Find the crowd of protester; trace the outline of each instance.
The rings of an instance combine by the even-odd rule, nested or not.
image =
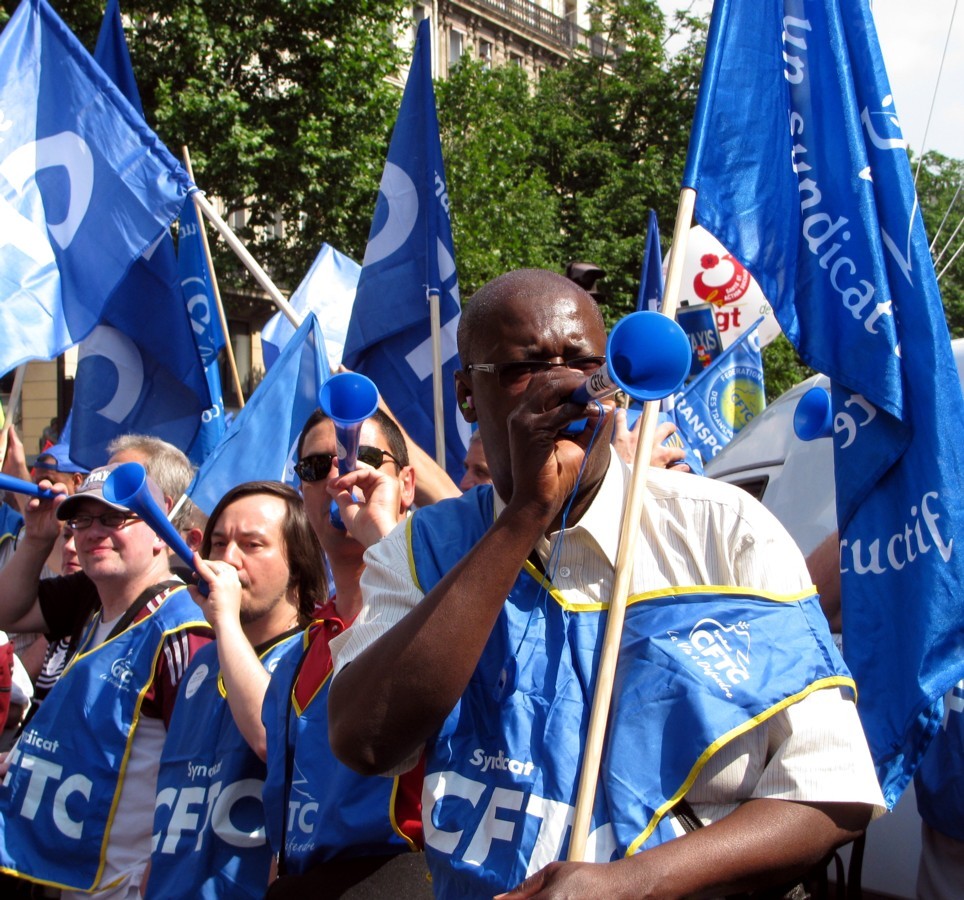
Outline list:
[[[582,408],[567,399],[605,353],[605,331],[593,298],[560,275],[530,269],[505,275],[480,289],[462,313],[456,390],[463,417],[475,428],[459,487],[381,410],[361,425],[357,468],[340,472],[335,425],[321,409],[307,420],[297,445],[297,488],[271,481],[248,482],[229,490],[208,516],[182,498],[194,473],[183,452],[155,438],[127,434],[113,443],[104,465],[85,473],[61,443],[47,448],[29,469],[16,432],[10,429],[3,470],[55,491],[53,501],[11,495],[0,547],[0,627],[0,711],[7,739],[0,804],[0,866],[4,896],[186,897],[719,896],[748,891],[788,892],[882,811],[883,802],[854,706],[852,684],[831,639],[804,560],[778,522],[739,490],[687,473],[680,447],[663,445],[673,426],[660,426],[649,462],[648,502],[636,533],[627,632],[585,862],[564,863],[621,518],[637,438],[609,403]],[[149,493],[195,552],[194,571],[184,569],[138,511],[111,501],[104,482],[120,463],[143,464]],[[587,427],[574,436],[562,429],[583,416]]]

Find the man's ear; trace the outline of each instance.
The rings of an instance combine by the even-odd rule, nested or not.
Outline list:
[[[471,386],[467,374],[461,370],[457,370],[454,374],[457,400],[460,412],[464,420],[469,423],[474,423],[478,420],[472,396]]]
[[[203,540],[203,531],[197,527],[192,527],[182,531],[181,534],[187,544],[192,551],[199,551]]]
[[[415,488],[416,474],[413,466],[407,466],[402,468],[398,476],[401,487],[400,498],[400,510],[403,514],[411,507],[415,499]]]

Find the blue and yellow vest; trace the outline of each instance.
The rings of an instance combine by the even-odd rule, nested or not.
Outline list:
[[[182,681],[160,763],[147,897],[262,898],[268,885],[272,854],[265,837],[262,793],[266,767],[248,745],[234,721],[220,674],[216,643],[201,648]],[[259,655],[266,670],[272,673],[281,657],[301,635],[283,636]]]
[[[945,719],[929,745],[915,777],[915,787],[918,809],[923,820],[934,829],[959,841],[964,841],[964,680],[957,683],[945,697]]]
[[[418,849],[419,829],[411,827],[410,817],[417,823],[417,805],[410,810],[400,778],[364,777],[335,759],[328,741],[327,703],[331,677],[331,664],[310,675],[317,688],[302,709],[295,698],[293,685],[313,640],[324,640],[319,623],[315,623],[281,660],[274,673],[265,698],[262,715],[266,730],[268,771],[263,794],[268,839],[274,851],[284,854],[286,873],[299,874],[329,860],[393,855]]]
[[[511,888],[552,861],[566,856],[605,620],[605,605],[570,606],[528,562],[508,597],[466,691],[426,750],[423,816],[425,847],[437,897],[490,896]],[[588,843],[588,859],[610,861],[675,837],[666,813],[689,789],[703,765],[721,746],[817,688],[854,685],[832,643],[815,596],[776,597],[733,587],[703,587],[630,596],[616,676],[613,704]],[[488,486],[415,513],[409,523],[411,559],[416,586],[427,594],[482,536],[493,521],[493,493]]]
[[[159,607],[97,647],[88,647],[99,616],[95,616],[81,640],[78,651],[10,753],[11,768],[0,789],[0,870],[39,882],[77,890],[90,890],[99,886],[115,808],[120,796],[137,722],[166,637],[177,632],[207,625],[187,590],[181,587],[168,594]]]

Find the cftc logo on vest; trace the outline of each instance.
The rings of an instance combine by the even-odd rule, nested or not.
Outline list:
[[[206,837],[210,833],[231,846],[242,849],[262,846],[266,840],[263,825],[251,828],[254,817],[263,819],[261,795],[264,781],[249,777],[229,784],[220,781],[182,788],[166,787],[158,792],[155,803],[155,824],[161,820],[160,809],[170,809],[169,820],[152,837],[152,852],[171,854],[178,852],[179,842],[186,837],[186,843],[179,846],[182,853],[191,844],[196,852],[201,849]],[[195,766],[191,778],[203,774],[198,770],[208,767]],[[217,765],[207,770],[208,776],[221,767]]]
[[[669,631],[667,635],[680,653],[689,658],[705,677],[715,684],[726,699],[733,699],[732,687],[750,679],[750,625],[742,621],[732,625],[724,625],[715,619],[705,618],[696,623],[685,640],[681,640],[679,632]]]
[[[519,854],[526,858],[526,878],[553,861],[562,858],[571,828],[575,808],[563,800],[544,797],[530,791],[490,785],[467,777],[455,771],[443,771],[425,774],[422,792],[422,817],[426,846],[470,866],[479,867],[504,864],[506,854]],[[607,822],[596,826],[588,836],[585,860],[597,862],[609,862],[619,857],[619,850],[612,824]]]
[[[58,753],[59,742],[42,738],[35,730],[26,731],[9,754],[10,768],[4,780],[5,787],[15,780],[15,790],[11,800],[14,807],[11,811],[32,822],[40,815],[41,822],[50,821],[57,830],[66,837],[79,840],[83,835],[85,805],[77,800],[90,801],[93,781],[78,772],[64,777],[64,767],[27,751],[27,747],[50,753]]]
[[[131,684],[133,677],[133,664],[130,652],[126,656],[115,660],[111,665],[109,673],[101,673],[100,678],[120,690],[127,691],[131,690]]]
[[[286,852],[290,855],[303,855],[309,853],[315,849],[314,833],[317,825],[317,818],[320,807],[319,803],[308,789],[309,780],[302,772],[296,762],[289,796],[288,811]]]

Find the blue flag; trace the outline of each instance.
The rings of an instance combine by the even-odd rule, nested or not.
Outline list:
[[[333,371],[341,364],[347,331],[353,307],[361,267],[354,261],[329,245],[324,243],[305,277],[289,299],[290,305],[302,316],[312,310],[324,328],[329,365]],[[274,364],[284,346],[295,332],[295,328],[279,310],[266,324],[261,333],[263,355],[266,371]]]
[[[143,118],[144,113],[125,36],[120,9],[119,0],[108,0],[94,52],[94,58],[111,80]]]
[[[759,0],[753,3],[716,0],[684,184],[697,190],[696,217],[749,269],[772,304],[782,328],[808,364],[832,378],[837,516],[840,535],[845,652],[859,686],[858,706],[888,805],[897,801],[941,719],[941,696],[964,675],[964,643],[961,473],[964,469],[964,409],[940,297],[898,122],[867,0]]]
[[[649,213],[646,238],[636,307],[636,311],[659,311],[661,307],[664,287],[662,269],[662,256],[660,246],[658,225],[655,211],[651,209]]]
[[[201,466],[187,493],[191,500],[209,515],[226,491],[237,485],[250,480],[280,480],[292,484],[295,480],[293,468],[297,439],[306,420],[318,406],[319,392],[330,373],[324,355],[324,336],[315,316],[310,312],[278,359],[253,393],[244,407],[233,420],[219,443]]]
[[[104,460],[108,443],[120,433],[154,434],[185,451],[192,445],[201,423],[202,413],[213,405],[183,299],[170,231],[165,230],[131,267],[125,279],[115,289],[94,332],[81,344],[74,393],[71,457],[79,462],[93,467]],[[105,71],[119,77],[118,85],[135,108],[140,105],[116,0],[112,0],[105,13],[95,58]]]
[[[201,413],[201,424],[197,436],[187,452],[192,462],[199,465],[215,447],[225,430],[225,414],[219,366],[219,354],[226,344],[202,236],[203,224],[200,220],[194,202],[187,202],[183,209],[178,230],[177,265],[183,298],[191,325],[193,337],[204,371],[210,406]]]
[[[434,458],[435,445],[429,293],[438,295],[441,315],[442,374],[447,471],[459,481],[470,430],[456,410],[453,373],[458,367],[456,340],[460,306],[445,177],[431,75],[430,24],[426,18],[419,25],[413,59],[388,153],[345,346],[344,365],[372,378],[393,413],[416,442]]]
[[[680,432],[687,443],[698,451],[703,460],[709,460],[723,449],[735,435],[765,408],[764,378],[758,327],[760,319],[681,391],[673,396],[673,413]]]
[[[132,264],[164,234],[178,214],[191,186],[188,176],[44,0],[24,0],[0,34],[0,246],[0,373],[32,358],[53,359],[89,334],[101,319],[107,301]]]

